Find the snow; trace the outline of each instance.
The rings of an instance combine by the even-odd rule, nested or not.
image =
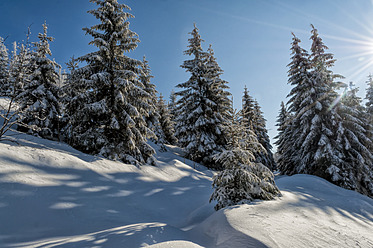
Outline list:
[[[257,201],[216,211],[212,210],[215,203],[208,204],[209,198],[213,191],[211,186],[213,173],[202,166],[181,157],[182,149],[168,145],[168,152],[159,152],[159,147],[152,145],[156,152],[157,166],[146,166],[138,167],[108,160],[98,156],[90,156],[77,151],[65,144],[17,133],[12,138],[19,143],[5,141],[0,143],[0,247],[136,247],[149,246],[154,248],[171,247],[373,247],[373,200],[358,193],[340,188],[314,176],[302,175],[279,177],[276,182],[283,196],[272,201]]]

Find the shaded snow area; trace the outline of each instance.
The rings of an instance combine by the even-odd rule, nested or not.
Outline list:
[[[168,147],[168,152],[159,152],[157,147],[153,145],[156,150],[157,167],[149,166],[137,167],[81,153],[64,144],[45,140],[26,135],[19,135],[12,137],[19,143],[7,142],[0,142],[0,247],[140,247],[144,246],[159,247],[369,247],[373,247],[373,200],[358,193],[342,189],[314,176],[300,175],[289,177],[280,177],[276,181],[284,196],[273,201],[259,202],[228,208],[215,212],[208,200],[213,191],[211,187],[213,173],[205,168],[178,156],[181,152],[177,147]]]

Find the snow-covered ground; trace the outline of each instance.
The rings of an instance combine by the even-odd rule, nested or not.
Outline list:
[[[358,193],[342,189],[314,176],[300,175],[276,178],[277,183],[282,192],[283,196],[273,201],[259,202],[229,208],[215,212],[208,200],[212,192],[211,183],[213,173],[201,166],[179,156],[181,152],[177,147],[169,147],[169,152],[157,152],[157,166],[144,166],[140,168],[81,153],[63,143],[53,142],[22,134],[12,137],[19,143],[7,142],[0,142],[0,247],[139,247],[143,246],[160,247],[369,247],[373,247],[373,200]]]

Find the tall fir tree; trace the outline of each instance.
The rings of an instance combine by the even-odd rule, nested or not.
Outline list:
[[[189,49],[184,52],[186,55],[193,56],[193,59],[184,61],[181,67],[192,74],[188,81],[177,85],[178,88],[184,89],[176,93],[180,98],[177,103],[176,118],[177,125],[176,132],[176,136],[179,140],[179,144],[186,149],[186,156],[191,159],[197,162],[201,162],[205,165],[212,168],[219,168],[220,166],[215,163],[212,158],[213,154],[222,149],[222,142],[224,134],[221,129],[224,118],[224,114],[227,108],[226,104],[230,103],[227,97],[226,86],[226,82],[220,79],[222,71],[216,62],[211,48],[207,53],[203,51],[201,46],[202,40],[199,34],[196,25],[191,33],[192,37],[189,40]]]
[[[292,145],[289,141],[288,139],[290,135],[285,132],[289,132],[289,126],[291,122],[291,116],[286,107],[283,101],[281,104],[279,114],[277,118],[277,124],[276,124],[278,132],[277,136],[275,138],[276,140],[275,145],[277,145],[277,166],[278,170],[283,171],[285,171],[289,158],[286,156],[289,154],[288,150]]]
[[[256,158],[256,162],[261,163],[268,167],[269,169],[274,170],[276,169],[276,164],[274,160],[273,155],[271,150],[272,148],[266,127],[266,121],[264,118],[263,114],[257,101],[252,98],[249,94],[246,85],[244,89],[244,94],[242,100],[243,118],[247,121],[250,130],[253,130],[258,140],[266,150],[259,151],[254,154]]]
[[[59,89],[58,85],[59,81],[59,75],[56,70],[61,66],[47,57],[52,55],[49,44],[54,38],[47,36],[47,24],[43,23],[43,33],[38,34],[39,42],[33,43],[35,50],[31,54],[30,60],[31,74],[28,82],[24,84],[24,90],[18,97],[18,101],[20,105],[20,109],[23,111],[22,122],[26,124],[27,128],[20,126],[19,130],[28,132],[35,135],[50,139],[57,139],[59,136],[59,121],[61,114],[61,109],[59,99]]]
[[[213,158],[223,165],[225,168],[213,177],[213,185],[214,191],[210,198],[210,201],[217,201],[215,211],[225,207],[249,202],[255,199],[270,200],[281,194],[274,181],[274,175],[267,167],[260,163],[255,163],[255,158],[254,153],[264,149],[258,141],[254,132],[248,128],[248,123],[242,123],[242,117],[240,112],[233,112],[229,120],[224,127],[225,131],[228,135],[228,142],[225,150],[215,155]]]
[[[256,100],[254,106],[254,111],[256,118],[255,117],[256,122],[254,128],[254,132],[257,136],[257,138],[260,144],[264,147],[264,151],[259,151],[259,152],[255,154],[256,160],[256,162],[261,163],[268,167],[272,171],[276,170],[277,165],[275,163],[272,151],[272,145],[270,144],[270,140],[266,126],[266,120],[264,117],[258,102]]]
[[[78,80],[76,71],[79,67],[79,63],[73,55],[69,61],[65,63],[69,72],[65,74],[65,78],[64,83],[61,88],[62,115],[60,122],[61,128],[61,135],[63,140],[68,143],[72,145],[72,126],[68,123],[70,123],[70,116],[74,116],[75,110],[71,105],[73,104],[73,100],[79,93],[74,86],[74,82]]]
[[[343,120],[339,125],[339,135],[337,139],[342,146],[343,150],[343,164],[334,175],[333,181],[337,184],[348,189],[355,190],[371,197],[373,197],[373,146],[372,123],[369,122],[368,117],[361,104],[362,102],[361,98],[357,96],[358,88],[354,87],[352,81],[349,86],[349,90],[346,89],[345,93],[341,100],[341,104],[338,105],[338,111]]]
[[[338,128],[338,124],[342,121],[335,108],[337,103],[338,95],[336,91],[341,85],[335,80],[340,75],[335,75],[330,69],[334,64],[335,60],[333,54],[325,52],[328,48],[319,36],[316,27],[312,26],[311,37],[312,43],[310,56],[311,70],[311,83],[302,97],[303,101],[300,103],[299,110],[295,113],[296,119],[299,119],[299,123],[302,128],[294,137],[297,137],[296,144],[299,148],[298,153],[300,157],[299,165],[297,169],[297,173],[307,173],[319,176],[331,181],[335,176],[335,174],[341,164],[341,155],[340,145],[336,138]]]
[[[312,84],[311,75],[309,71],[311,69],[311,65],[308,52],[300,46],[301,40],[292,33],[293,36],[291,46],[291,61],[288,65],[289,68],[288,73],[288,84],[292,85],[293,87],[287,97],[290,99],[287,102],[289,113],[292,117],[286,126],[282,135],[277,138],[284,140],[284,149],[280,155],[280,164],[279,168],[282,173],[290,175],[297,173],[296,168],[300,159],[300,155],[298,153],[298,149],[301,145],[296,146],[295,141],[297,133],[301,132],[300,116],[309,109],[307,108],[300,108],[300,105],[303,101],[306,93]]]
[[[157,95],[156,87],[150,80],[154,77],[151,75],[151,71],[147,60],[145,56],[144,55],[143,60],[141,66],[141,71],[139,77],[140,82],[144,85],[144,90],[150,95],[147,99],[147,105],[149,106],[149,110],[148,114],[145,118],[148,128],[152,130],[154,132],[156,128],[159,124],[159,115],[156,107],[157,101]],[[156,135],[152,137],[156,139]]]
[[[210,82],[210,88],[207,96],[210,96],[211,103],[211,107],[213,112],[213,117],[215,125],[216,130],[214,131],[217,138],[216,143],[219,151],[224,147],[227,142],[227,136],[224,132],[224,127],[226,120],[230,118],[230,114],[232,111],[232,100],[230,99],[231,93],[227,90],[229,89],[228,82],[224,80],[220,77],[223,73],[223,71],[218,64],[214,55],[214,52],[210,43],[207,53],[207,58],[206,62],[207,72],[206,76]]]
[[[157,142],[160,144],[165,144],[176,145],[177,141],[176,137],[174,135],[175,131],[174,127],[175,125],[176,124],[172,121],[170,112],[163,98],[162,94],[160,94],[159,99],[156,106],[158,110],[159,116],[159,124],[156,128],[155,133],[157,137]]]
[[[78,61],[86,63],[84,67],[76,69],[73,74],[74,80],[70,87],[74,89],[76,95],[71,100],[68,111],[73,114],[70,116],[71,134],[71,141],[73,146],[83,151],[93,154],[100,154],[107,158],[120,160],[124,162],[137,165],[154,162],[153,155],[155,151],[147,143],[147,138],[151,136],[152,132],[147,126],[145,121],[151,108],[149,101],[150,96],[139,78],[142,72],[143,62],[129,57],[124,54],[134,50],[139,42],[138,35],[129,29],[129,18],[133,18],[133,15],[125,11],[130,9],[126,4],[120,4],[115,0],[89,0],[97,5],[97,9],[87,11],[101,22],[89,28],[82,29],[94,39],[89,44],[97,47],[98,51],[87,54],[78,58]]]
[[[4,96],[7,90],[7,87],[9,87],[8,83],[9,77],[9,61],[8,50],[5,45],[4,42],[4,40],[1,36],[0,38],[0,96]]]
[[[254,124],[256,121],[255,111],[254,109],[255,101],[251,95],[250,95],[248,90],[246,86],[244,88],[243,98],[242,96],[242,102],[243,118],[246,119],[247,122],[250,127],[250,129],[253,129]]]
[[[171,118],[174,122],[175,121],[176,115],[177,99],[177,97],[175,92],[172,88],[172,90],[169,97],[168,108],[170,112],[171,116]]]

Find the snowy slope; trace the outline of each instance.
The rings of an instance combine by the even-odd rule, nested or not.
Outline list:
[[[198,231],[213,238],[213,246],[218,247],[229,247],[229,243],[236,247],[368,247],[373,248],[373,200],[355,192],[342,189],[318,177],[307,175],[297,175],[290,177],[282,177],[276,181],[283,195],[280,199],[275,201],[255,202],[249,205],[243,205],[229,208],[214,214],[201,224]]]
[[[19,144],[11,142],[0,142],[0,247],[139,247],[143,246],[160,247],[373,247],[373,200],[357,193],[339,188],[321,179],[311,176],[300,175],[280,178],[276,181],[284,196],[274,201],[260,202],[230,208],[216,212],[208,201],[212,192],[211,185],[212,172],[179,156],[181,152],[177,147],[170,147],[170,152],[157,153],[158,167],[148,166],[136,167],[81,153],[62,143],[53,142],[22,134],[13,137]]]

